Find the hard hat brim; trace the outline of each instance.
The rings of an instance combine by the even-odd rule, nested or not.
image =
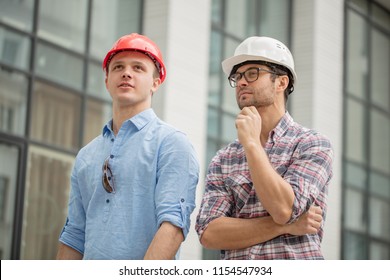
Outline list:
[[[261,61],[270,62],[278,65],[282,64],[279,61],[273,60],[263,56],[254,55],[240,54],[242,55],[237,55],[226,59],[221,63],[222,65],[223,72],[228,76],[230,75],[233,68],[235,66],[244,62],[249,61]],[[297,79],[297,77],[295,71],[286,65],[282,65],[288,68],[292,74],[294,79],[294,83],[296,83]]]

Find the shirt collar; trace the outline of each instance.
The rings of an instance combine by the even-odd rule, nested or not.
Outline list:
[[[124,122],[123,125],[130,123],[131,123],[136,127],[138,131],[140,130],[149,123],[149,122],[157,117],[153,109],[149,108],[136,115],[129,119]],[[103,128],[102,132],[103,136],[107,133],[113,133],[112,128],[112,119],[107,122],[107,123]]]
[[[283,136],[288,129],[289,127],[293,126],[294,121],[290,114],[286,111],[286,112],[281,119],[277,125],[270,133],[270,137],[272,141],[274,141]]]

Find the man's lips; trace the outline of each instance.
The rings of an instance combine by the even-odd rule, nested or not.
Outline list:
[[[126,82],[123,82],[119,84],[118,87],[123,88],[133,88],[135,87],[131,84]]]
[[[238,94],[239,98],[240,98],[245,95],[250,94],[252,94],[252,92],[248,91],[240,91]]]

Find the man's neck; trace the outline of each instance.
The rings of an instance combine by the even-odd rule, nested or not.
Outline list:
[[[268,139],[269,135],[269,134],[278,124],[284,115],[285,113],[285,109],[283,108],[267,107],[266,108],[262,108],[258,109],[262,120],[262,125],[260,139],[262,146],[264,147]]]
[[[123,123],[127,120],[146,110],[150,108],[150,107],[141,108],[137,108],[131,107],[126,108],[120,107],[122,108],[117,108],[113,107],[113,114],[112,129],[115,135],[117,135]]]

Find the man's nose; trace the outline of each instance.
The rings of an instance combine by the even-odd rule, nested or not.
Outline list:
[[[131,68],[129,67],[125,67],[123,70],[122,77],[125,78],[131,78],[132,76]]]
[[[244,75],[241,75],[240,77],[236,82],[237,87],[243,86],[247,86],[248,84],[248,83],[245,78]]]

